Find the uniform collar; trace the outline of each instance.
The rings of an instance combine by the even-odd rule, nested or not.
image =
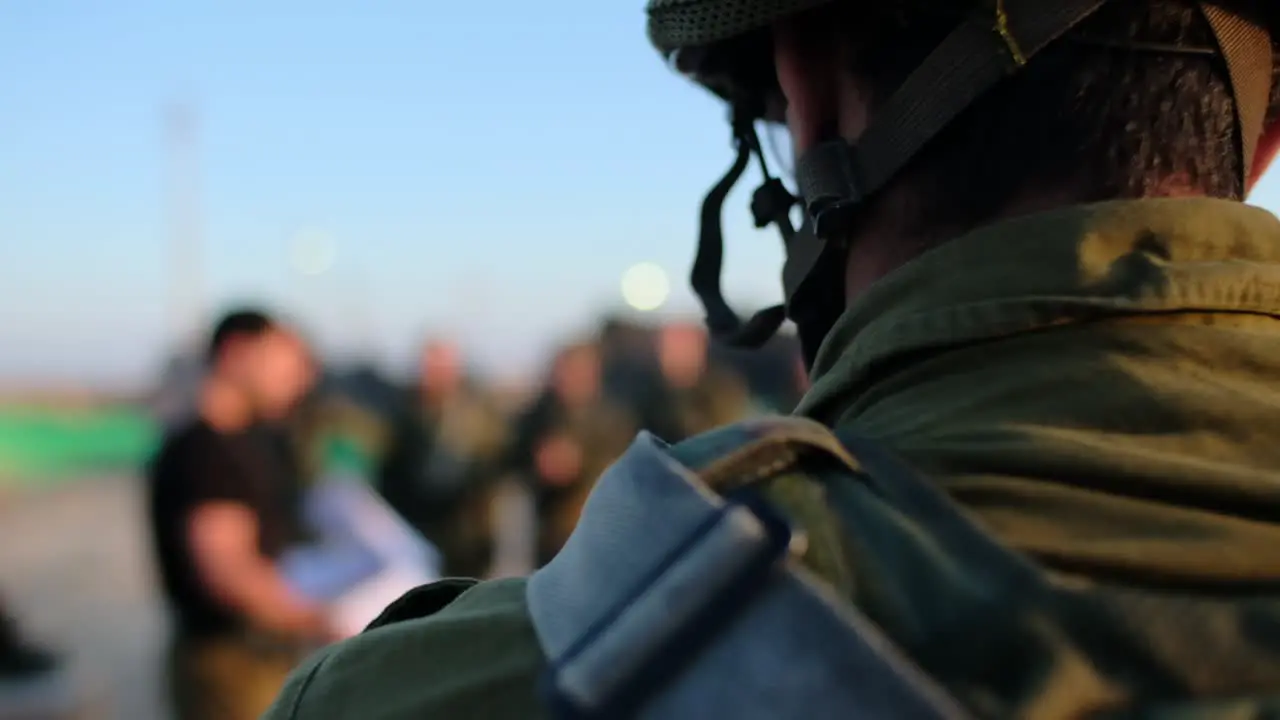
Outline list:
[[[892,373],[892,363],[903,357],[1113,316],[1184,312],[1256,313],[1280,317],[1280,220],[1263,210],[1232,201],[1182,198],[1100,203],[1027,216],[984,227],[926,252],[876,283],[842,315],[818,353],[813,371],[813,386],[795,412],[834,424],[845,406],[866,390],[873,377]]]

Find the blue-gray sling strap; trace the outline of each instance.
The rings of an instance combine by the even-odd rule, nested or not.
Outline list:
[[[643,432],[619,461],[606,472],[588,500],[579,525],[560,554],[528,581],[528,603],[538,637],[550,664],[542,691],[561,718],[766,719],[843,720],[849,718],[963,719],[967,713],[849,604],[801,566],[791,551],[804,537],[793,534],[786,521],[748,489],[722,497],[671,456],[662,442]]]

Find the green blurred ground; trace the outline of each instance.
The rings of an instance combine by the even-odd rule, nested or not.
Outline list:
[[[87,409],[65,409],[24,406],[0,407],[0,488],[52,487],[87,477],[120,471],[135,472],[148,460],[159,442],[161,429],[141,408],[125,405]],[[371,468],[371,454],[350,438],[335,435],[325,438],[323,454],[325,468],[365,475]]]
[[[157,425],[139,409],[127,405],[85,409],[65,409],[24,406],[0,407],[0,483],[5,485],[40,486],[57,485],[82,477],[88,472],[98,473],[138,468],[152,452],[159,438]]]

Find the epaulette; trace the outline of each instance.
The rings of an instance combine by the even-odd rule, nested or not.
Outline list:
[[[731,717],[748,720],[794,717],[828,720],[851,717],[906,717],[934,720],[968,717],[962,708],[850,602],[854,564],[832,499],[867,477],[842,438],[818,423],[795,417],[766,417],[745,421],[671,446],[644,432],[597,482],[572,535],[556,557],[531,577],[525,588],[527,608],[548,666],[542,682],[544,700],[555,715],[576,720],[603,720],[621,717],[684,719]]]
[[[827,582],[845,598],[853,595],[854,574],[850,556],[839,521],[826,498],[822,477],[831,472],[861,473],[860,466],[828,428],[812,420],[793,416],[762,416],[737,423],[688,439],[669,448],[673,457],[692,470],[711,488],[723,494],[739,488],[754,485],[798,527],[804,529],[806,545],[800,558],[804,565]]]

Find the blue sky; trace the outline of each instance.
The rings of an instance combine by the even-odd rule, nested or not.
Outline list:
[[[723,111],[714,100],[672,75],[646,43],[642,0],[587,0],[462,2],[298,0],[115,0],[99,3],[44,0],[0,5],[0,379],[80,379],[95,382],[140,382],[158,365],[172,337],[165,108],[184,102],[198,114],[199,196],[205,272],[198,292],[212,309],[240,299],[264,299],[296,314],[326,350],[368,352],[397,365],[426,331],[454,332],[489,367],[523,368],[554,341],[618,300],[618,277],[631,263],[650,259],[669,269],[676,291],[669,306],[677,311],[695,308],[684,286],[700,197],[732,158]],[[750,229],[745,208],[752,183],[744,183],[726,210],[728,293],[746,307],[775,300],[781,255],[776,237]],[[303,230],[321,230],[339,243],[333,270],[318,277],[299,276],[287,264],[289,241]],[[1255,196],[1262,205],[1279,196],[1274,181]]]
[[[194,0],[115,0],[109,3],[46,1],[0,5],[0,340],[0,378],[49,376],[137,380],[158,363],[173,326],[170,314],[166,107],[184,102],[196,110],[206,305],[262,297],[296,313],[326,349],[368,349],[395,361],[432,329],[459,334],[481,361],[519,365],[617,299],[618,276],[631,263],[652,259],[676,274],[672,309],[693,309],[683,284],[700,196],[731,159],[723,112],[715,101],[672,75],[646,43],[641,3],[586,1],[474,3]],[[739,245],[729,260],[729,289],[747,302],[774,300],[778,241],[749,229],[745,211],[725,213]],[[339,243],[334,270],[312,279],[289,270],[289,240],[304,229],[323,230]],[[745,189],[731,203],[740,210],[748,200]]]

